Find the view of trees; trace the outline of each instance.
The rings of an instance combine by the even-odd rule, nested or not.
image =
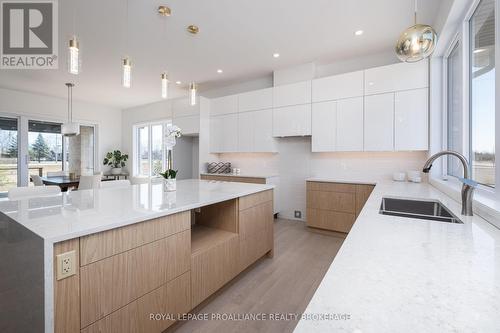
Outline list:
[[[36,140],[31,146],[29,150],[30,160],[35,160],[39,162],[39,163],[43,160],[53,160],[53,155],[55,155],[50,149],[42,135],[39,133]]]

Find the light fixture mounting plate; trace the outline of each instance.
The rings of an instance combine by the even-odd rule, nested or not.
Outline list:
[[[158,8],[158,13],[162,16],[166,17],[171,16],[171,10],[168,6],[162,5],[161,4]]]

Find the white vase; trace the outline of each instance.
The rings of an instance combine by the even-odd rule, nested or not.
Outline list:
[[[122,173],[122,169],[121,167],[119,168],[112,168],[111,170],[111,174],[116,175],[118,175]]]
[[[164,179],[163,186],[165,192],[167,192],[176,191],[176,179]]]

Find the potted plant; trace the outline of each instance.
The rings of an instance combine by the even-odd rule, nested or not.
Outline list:
[[[112,152],[108,152],[105,157],[103,161],[103,165],[106,165],[111,166],[111,174],[116,175],[121,174],[122,172],[122,167],[125,167],[125,163],[128,159],[128,155],[126,154],[122,154],[120,150],[115,150]]]
[[[178,172],[178,170],[169,169],[164,172],[159,174],[164,178],[163,187],[164,191],[176,191],[176,176]]]

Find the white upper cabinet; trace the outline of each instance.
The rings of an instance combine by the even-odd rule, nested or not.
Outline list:
[[[253,121],[254,117],[253,112],[247,112],[243,113],[238,113],[238,152],[252,152],[254,148],[254,131],[255,125]]]
[[[355,97],[363,96],[364,88],[364,75],[363,71],[354,72],[316,79],[312,81],[312,102],[320,102]]]
[[[298,136],[304,136],[311,135],[311,104],[304,104],[298,105],[277,108],[273,108],[273,136],[277,137]]]
[[[311,81],[305,81],[301,82],[273,87],[273,106],[276,108],[280,107],[296,105],[305,104],[311,103]]]
[[[232,95],[211,99],[210,112],[211,116],[227,114],[236,113],[238,112],[238,95]]]
[[[172,110],[173,116],[174,118],[178,117],[187,116],[199,115],[199,103],[193,106],[192,107],[189,103],[189,99],[187,98],[180,98],[176,99],[172,99]]]
[[[192,135],[199,134],[200,128],[200,119],[199,115],[190,115],[192,116],[187,116],[177,117],[173,119],[172,123],[180,128],[183,135]]]
[[[428,61],[426,60],[414,63],[401,63],[380,67],[373,68],[365,70],[365,95],[377,94],[398,91],[415,89],[428,87]]]
[[[259,110],[268,109],[272,108],[273,104],[273,88],[266,88],[268,89],[263,89],[249,92],[245,93],[239,94],[238,99],[238,111],[243,112]]]
[[[276,140],[273,136],[273,109],[266,109],[252,112],[253,116],[253,127],[254,131],[253,146],[253,152],[277,152],[277,145]]]
[[[384,94],[365,96],[364,123],[364,151],[394,151],[394,93],[387,93],[389,94]]]
[[[395,95],[395,149],[401,151],[428,150],[428,88],[397,92]]]
[[[238,114],[228,114],[226,115],[215,116],[210,118],[210,152],[214,153],[233,152],[238,152]]]
[[[328,101],[330,102],[314,103],[312,105],[312,152],[327,152],[336,150],[336,138],[337,116],[337,101]]]
[[[345,99],[337,101],[337,110],[336,151],[363,151],[363,97],[358,97],[356,98]]]

